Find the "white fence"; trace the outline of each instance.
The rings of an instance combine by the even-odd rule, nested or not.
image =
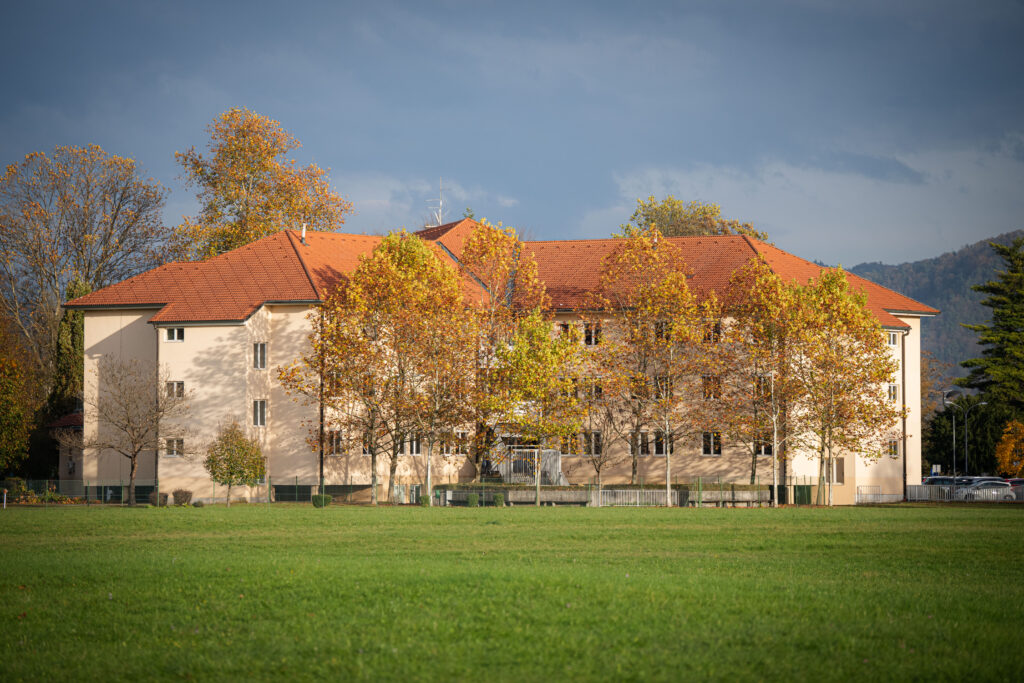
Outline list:
[[[881,486],[857,486],[855,504],[866,504],[893,503],[902,502],[904,496],[898,493],[881,493]]]
[[[1024,487],[1004,488],[970,491],[964,486],[907,485],[907,501],[924,501],[947,502],[951,501],[964,502],[1018,502],[1024,500]]]
[[[651,506],[666,506],[666,491],[662,489],[603,489],[601,493],[601,505],[606,507],[623,506],[634,506],[638,507]],[[673,490],[672,495],[672,506],[678,506],[686,501],[681,499],[681,492]]]

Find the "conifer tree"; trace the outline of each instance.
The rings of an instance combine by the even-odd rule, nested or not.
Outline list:
[[[981,390],[989,401],[1004,403],[1017,412],[1024,411],[1024,237],[1016,239],[1011,245],[989,244],[1005,260],[1006,270],[997,271],[998,279],[974,286],[974,290],[989,295],[981,304],[992,309],[992,319],[989,325],[964,324],[967,328],[979,333],[979,344],[984,347],[981,357],[964,361],[962,365],[970,370],[968,377],[957,381],[963,386]]]

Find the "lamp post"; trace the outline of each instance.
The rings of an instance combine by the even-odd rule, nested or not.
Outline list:
[[[952,398],[959,397],[961,392],[955,389],[949,389],[942,392],[942,402],[944,407],[954,406],[963,411],[964,409],[953,401]],[[956,489],[956,458],[955,435],[955,413],[951,414],[953,423],[952,438],[952,448],[953,488]]]
[[[975,407],[987,405],[987,402],[981,402],[968,406],[964,411],[964,435],[965,457],[965,464],[964,473],[966,476],[968,469],[968,449],[969,445],[968,432],[968,427],[967,418],[971,409],[975,408]]]

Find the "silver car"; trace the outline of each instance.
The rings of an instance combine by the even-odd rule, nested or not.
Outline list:
[[[968,501],[1010,501],[1015,500],[1016,496],[1008,482],[988,480],[986,481],[980,481],[965,487],[956,490],[956,499]]]

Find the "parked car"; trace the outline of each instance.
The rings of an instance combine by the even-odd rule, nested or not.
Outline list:
[[[1015,487],[1024,486],[1024,478],[1009,478],[1004,480],[1012,486],[1010,487]]]
[[[986,481],[993,481],[1002,482],[1005,480],[1001,477],[991,476],[978,476],[970,478],[973,479],[973,483],[978,483]]]
[[[1010,485],[1004,481],[994,481],[988,480],[975,483],[956,491],[956,499],[968,501],[1010,501],[1015,499],[1015,495]]]
[[[945,476],[929,476],[922,481],[922,485],[929,486],[952,486],[954,483],[953,477]]]

